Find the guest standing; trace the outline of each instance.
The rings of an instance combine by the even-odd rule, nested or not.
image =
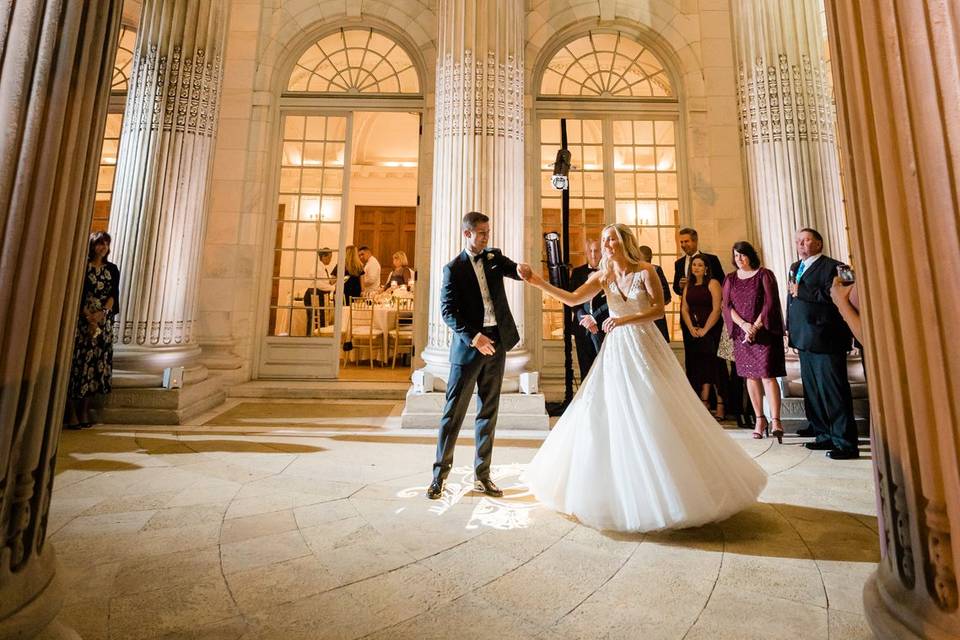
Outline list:
[[[373,256],[368,246],[362,244],[358,249],[358,256],[363,266],[364,271],[361,282],[361,287],[363,295],[372,295],[379,291],[381,287],[381,266],[377,258]]]
[[[783,342],[784,327],[776,278],[770,270],[761,267],[759,256],[750,243],[743,241],[733,244],[733,260],[737,270],[726,277],[723,290],[723,315],[734,346],[734,356],[737,373],[746,380],[749,396],[755,412],[756,420],[753,438],[762,439],[765,433],[773,435],[782,443],[781,400],[780,391],[776,378],[785,376],[785,352]],[[772,418],[768,424],[763,409],[764,392],[767,397]]]
[[[387,279],[387,286],[398,285],[406,285],[414,281],[414,272],[409,266],[409,262],[406,254],[402,251],[397,251],[392,255],[393,270]]]
[[[303,303],[306,308],[307,322],[307,336],[311,335],[321,327],[326,326],[326,313],[329,300],[335,290],[335,285],[328,268],[332,258],[332,249],[323,248],[318,251],[318,261],[315,286],[307,288],[303,295]]]
[[[672,300],[668,282],[662,269],[659,265],[653,264],[656,273],[660,281],[664,296],[664,302],[665,308]],[[665,340],[670,343],[670,334],[667,321],[665,317],[661,317],[654,321],[655,326],[659,329]],[[653,251],[649,246],[641,245],[639,251],[645,262],[652,263]]]
[[[581,384],[586,377],[600,349],[605,334],[601,328],[609,313],[605,293],[601,291],[591,300],[574,308],[577,325],[574,330]],[[587,242],[586,249],[587,262],[573,269],[569,285],[570,291],[574,291],[585,283],[592,273],[597,270],[601,257],[601,251],[599,239]]]
[[[853,412],[852,396],[847,373],[847,353],[852,349],[852,334],[831,297],[830,289],[841,263],[822,254],[822,236],[815,229],[805,228],[798,232],[796,241],[799,260],[790,267],[791,283],[787,306],[789,344],[799,351],[806,417],[814,431],[815,441],[806,444],[807,449],[827,450],[827,456],[833,459],[851,459],[859,457],[857,429]]]
[[[70,376],[65,421],[65,427],[69,429],[87,428],[93,426],[92,403],[101,401],[112,388],[113,320],[119,309],[119,270],[116,265],[107,261],[110,250],[111,236],[103,231],[92,233],[88,243],[88,253],[74,342],[74,352]]]
[[[711,278],[710,270],[703,257],[698,255],[692,259],[690,275],[683,290],[681,305],[681,318],[690,335],[690,347],[685,349],[685,369],[687,378],[709,411],[710,389],[716,385],[720,366],[717,357],[721,328],[721,313],[722,287],[718,281]],[[723,415],[723,405],[722,396],[718,393],[718,415]]]

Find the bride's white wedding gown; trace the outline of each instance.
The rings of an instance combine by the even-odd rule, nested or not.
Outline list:
[[[753,504],[766,483],[767,475],[725,432],[704,407],[687,380],[675,356],[653,322],[620,325],[605,337],[600,353],[576,395],[521,477],[541,503],[595,528],[623,531],[647,531],[695,526],[724,519]],[[614,282],[605,291],[612,318],[640,312],[649,306],[645,271],[635,272],[625,296]]]

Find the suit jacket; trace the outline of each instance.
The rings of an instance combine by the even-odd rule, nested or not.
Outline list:
[[[789,345],[795,348],[816,353],[846,353],[852,349],[852,334],[831,298],[830,289],[838,267],[841,263],[822,254],[803,274],[798,285],[797,297],[790,295],[787,300],[787,327],[789,334]],[[790,270],[791,279],[794,280],[800,261],[792,263]]]
[[[609,315],[609,311],[605,293],[601,290],[592,300],[574,308],[575,316],[577,323],[587,315],[592,315],[596,321],[598,325],[602,325],[604,321]],[[574,291],[585,283],[593,272],[587,263],[573,269],[570,280],[569,287],[569,291]],[[583,335],[588,334],[587,330],[578,324],[575,330]],[[603,334],[602,330],[598,333]]]
[[[672,298],[668,282],[662,269],[659,265],[653,265],[656,273],[660,281],[663,292],[665,306],[670,303]]]
[[[710,272],[710,278],[717,281],[722,285],[725,277],[725,273],[719,259],[716,255],[701,252],[697,255],[705,260]],[[673,285],[673,289],[677,296],[682,296],[683,290],[680,284],[680,279],[686,275],[684,270],[686,259],[686,254],[675,260],[675,271]]]
[[[450,362],[457,364],[467,364],[482,354],[470,344],[483,327],[484,307],[479,283],[468,253],[464,251],[444,267],[441,294],[441,313],[445,323],[454,331],[450,352]],[[499,249],[489,249],[483,252],[481,260],[493,305],[500,337],[500,344],[495,345],[497,350],[507,351],[519,343],[519,334],[506,298],[503,280],[504,276],[520,281],[516,263],[504,256]]]

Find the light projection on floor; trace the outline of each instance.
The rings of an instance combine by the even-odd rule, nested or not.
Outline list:
[[[524,529],[531,525],[531,513],[539,504],[519,478],[527,465],[515,463],[506,465],[492,465],[491,470],[491,478],[500,488],[504,494],[502,498],[493,498],[474,491],[473,487],[475,478],[473,468],[465,466],[454,467],[447,479],[442,497],[430,504],[429,512],[437,516],[443,516],[465,498],[479,497],[464,527],[469,530],[485,527],[501,530]],[[424,500],[426,486],[417,486],[397,492],[397,497]]]

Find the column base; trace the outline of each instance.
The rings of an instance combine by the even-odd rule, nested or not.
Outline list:
[[[888,601],[899,602],[895,595],[882,593],[882,578],[877,570],[869,577],[863,589],[863,602],[866,617],[872,632],[880,640],[960,640],[960,628],[948,629],[937,625],[932,620],[920,618],[914,622],[923,628],[920,633],[911,628],[896,611],[888,605]]]
[[[115,387],[109,395],[100,416],[103,422],[113,424],[176,425],[184,423],[193,417],[223,403],[227,399],[223,380],[218,376],[205,376],[200,380],[194,382],[189,376],[185,376],[186,381],[183,387],[176,389],[167,389],[156,387]]]
[[[545,402],[543,394],[502,393],[497,424],[497,430],[510,429],[549,431],[549,421],[545,408]],[[445,403],[445,394],[440,392],[417,393],[411,388],[407,393],[405,406],[401,416],[401,428],[418,428],[437,429],[440,421]],[[466,428],[473,428],[476,415],[476,395],[473,396],[468,413],[462,425]]]
[[[56,573],[57,563],[52,544],[47,540],[43,553],[30,563],[27,568],[14,575],[3,575],[0,588],[0,615],[8,616],[0,619],[0,638],[20,639],[39,638],[52,640],[59,639],[75,639],[80,637],[76,632],[56,620],[63,603],[63,596]],[[12,612],[7,610],[7,606],[17,606],[18,602],[21,606]]]

